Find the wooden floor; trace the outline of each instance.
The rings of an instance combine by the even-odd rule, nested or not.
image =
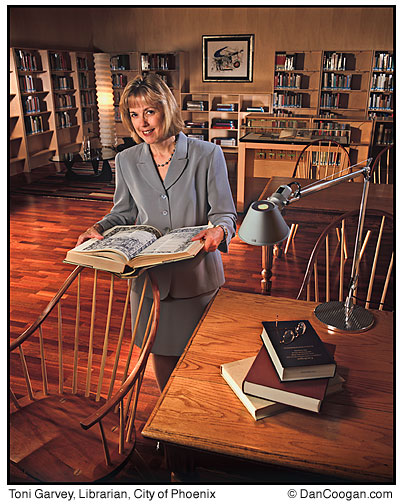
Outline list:
[[[73,247],[79,234],[109,211],[112,202],[21,194],[10,193],[10,273],[9,277],[10,297],[10,337],[15,338],[35,319],[51,299],[73,268],[73,266],[62,263],[67,250]],[[320,231],[332,217],[314,223],[310,217],[299,216],[305,229],[303,233],[298,234],[287,255],[276,259],[273,271],[272,295],[296,298],[311,249]],[[229,253],[223,255],[226,278],[225,288],[242,291],[260,293],[261,249],[242,243],[237,236],[231,243]],[[134,469],[134,459],[130,461],[122,471],[110,480],[114,482],[150,482],[150,478],[154,478],[156,482],[168,482],[170,477],[165,468],[163,455],[155,450],[155,443],[140,436],[138,440],[138,450],[146,461],[151,471],[148,475],[138,475]],[[139,421],[137,427],[139,433],[157,401],[158,393],[152,370],[147,369],[140,399]],[[231,481],[243,481],[248,478],[240,467],[238,473],[234,469]],[[206,475],[207,481],[220,481],[220,471]],[[14,472],[12,476],[12,482],[24,481],[24,476]],[[228,475],[223,475],[222,480],[227,481]]]

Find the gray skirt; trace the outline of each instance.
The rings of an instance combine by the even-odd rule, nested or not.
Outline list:
[[[210,301],[219,289],[190,298],[172,298],[169,296],[160,302],[160,319],[155,341],[152,349],[152,353],[160,355],[171,356],[180,356],[187,344],[205,309]],[[152,299],[145,297],[143,307],[135,340],[135,344],[139,347],[142,345],[143,337],[152,303]],[[140,295],[132,289],[131,294],[131,313],[132,325],[136,318]]]

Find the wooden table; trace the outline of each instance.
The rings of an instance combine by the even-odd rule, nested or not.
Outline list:
[[[314,303],[283,298],[274,298],[222,289],[214,299],[184,352],[143,431],[143,435],[170,444],[273,465],[279,468],[307,471],[313,476],[322,475],[324,483],[328,478],[337,477],[353,482],[394,482],[393,395],[393,316],[391,312],[375,311],[375,326],[362,334],[330,333],[313,316]],[[346,379],[345,390],[326,399],[319,414],[293,409],[259,421],[253,419],[220,375],[220,364],[255,355],[261,346],[261,320],[274,320],[277,314],[280,319],[309,319],[323,341],[336,344],[335,356],[339,374]],[[305,483],[311,483],[308,476]]]
[[[289,206],[289,208],[306,211],[325,212],[340,214],[351,210],[355,210],[359,209],[362,192],[362,180],[359,176],[354,182],[346,182],[307,196]],[[394,210],[394,186],[391,184],[370,184],[367,204],[367,208],[389,211],[392,215]],[[288,177],[279,177],[275,176],[268,180],[263,190],[257,199],[266,199],[272,195],[280,186],[295,181],[299,183],[304,187],[316,181],[313,180]]]
[[[298,222],[297,212],[311,212],[314,220],[318,214],[341,214],[348,211],[354,210],[358,210],[360,206],[363,185],[359,178],[352,182],[345,182],[321,191],[317,193],[306,196],[295,202],[285,209],[283,213],[292,212],[297,224]],[[390,184],[370,184],[367,203],[367,208],[387,211],[393,215],[394,209],[394,186]],[[262,246],[262,269],[261,290],[262,294],[270,294],[271,290],[271,282],[274,254],[272,246]],[[316,181],[315,180],[286,177],[276,177],[269,179],[261,193],[257,199],[267,199],[282,185],[286,185],[293,181],[298,182],[302,188]],[[318,237],[324,226],[318,228]]]

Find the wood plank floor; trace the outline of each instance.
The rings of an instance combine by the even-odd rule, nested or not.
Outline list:
[[[62,263],[67,250],[73,247],[79,234],[110,210],[111,203],[107,201],[94,201],[79,199],[37,196],[10,193],[10,254],[9,289],[10,337],[14,338],[33,322],[56,292],[74,267]],[[310,252],[317,237],[331,216],[322,217],[319,222],[312,221],[312,216],[299,215],[299,220],[305,231],[298,234],[287,255],[276,259],[274,265],[272,295],[296,298]],[[237,236],[231,243],[229,253],[223,255],[226,278],[225,288],[250,292],[260,293],[261,248],[243,244]],[[115,482],[168,482],[170,477],[165,467],[162,454],[155,451],[155,443],[138,435],[138,450],[152,472],[147,475],[135,473],[135,456],[130,460],[124,469],[109,480]],[[152,370],[147,369],[140,400],[137,430],[139,434],[157,400],[158,392]],[[249,477],[242,466],[234,470],[230,481],[247,481]],[[209,481],[228,481],[228,473],[221,476],[219,470],[204,477]],[[25,477],[16,470],[12,473],[12,482],[23,481]],[[289,222],[294,222],[292,213]]]

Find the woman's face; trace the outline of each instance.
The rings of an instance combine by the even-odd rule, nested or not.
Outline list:
[[[162,107],[158,104],[150,104],[141,98],[131,98],[129,101],[129,112],[133,126],[138,136],[148,144],[154,144],[165,140],[163,131],[164,123],[164,115]]]

